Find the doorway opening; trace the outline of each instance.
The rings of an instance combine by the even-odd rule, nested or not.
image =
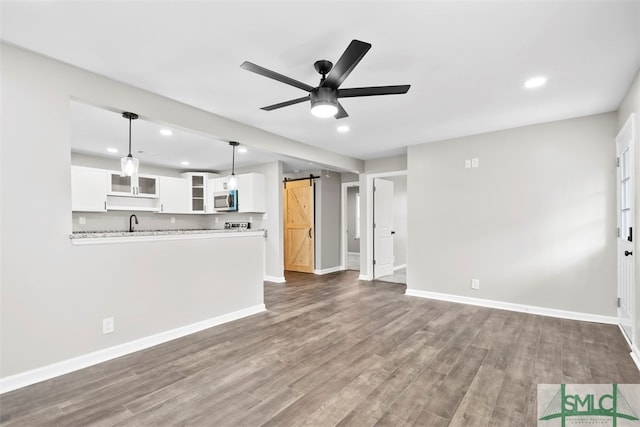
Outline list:
[[[634,241],[635,177],[634,169],[635,121],[635,115],[631,114],[616,138],[616,146],[618,162],[617,173],[617,209],[618,227],[617,250],[618,278],[617,301],[617,316],[620,327],[631,344],[634,340],[635,312],[635,245]]]
[[[407,178],[406,174],[391,176],[373,178],[373,223],[372,232],[373,238],[372,242],[373,246],[373,278],[377,280],[406,284],[406,253],[407,231],[407,209],[406,205],[407,185]]]
[[[358,182],[346,182],[342,184],[341,195],[342,217],[341,222],[342,226],[341,235],[341,250],[342,258],[341,263],[344,269],[358,271],[360,270],[360,249],[361,217],[360,188]]]
[[[304,179],[285,181],[283,193],[284,237],[283,241],[284,251],[284,271],[292,271],[313,273],[315,265],[315,247],[314,243],[315,235],[315,184],[312,177]]]

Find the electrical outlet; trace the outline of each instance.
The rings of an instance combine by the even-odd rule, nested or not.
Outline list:
[[[170,223],[175,224],[176,220],[175,221],[175,217],[171,217],[170,219]]]
[[[112,317],[108,318],[104,318],[102,322],[102,326],[103,334],[109,334],[114,332],[114,319],[115,318]]]
[[[81,225],[85,225],[86,223],[86,217],[80,216],[79,219],[79,224]]]
[[[471,168],[471,160],[466,159],[464,165],[465,163],[465,168]]]
[[[218,224],[219,223],[219,219],[216,215],[215,219],[215,223]]]
[[[480,283],[479,279],[472,279],[471,282],[471,288],[475,290],[479,290],[480,288]]]
[[[473,158],[471,161],[471,167],[473,168],[475,168],[479,167],[479,158]]]
[[[249,222],[253,222],[253,218],[251,215],[249,218]]]
[[[269,218],[268,217],[267,213],[264,213],[262,217],[262,220],[265,221]]]

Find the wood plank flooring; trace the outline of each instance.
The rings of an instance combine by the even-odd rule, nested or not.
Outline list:
[[[266,283],[265,300],[268,311],[0,396],[0,423],[4,426],[155,426],[185,425],[202,426],[379,426],[402,425],[439,426],[536,426],[536,387],[538,383],[640,383],[640,374],[630,358],[627,344],[616,326],[551,318],[404,296],[405,285],[390,283],[357,281],[358,272],[349,271],[320,276],[296,273],[287,274],[287,284]]]

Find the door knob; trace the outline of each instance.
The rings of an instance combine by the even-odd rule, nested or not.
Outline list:
[[[633,253],[634,252],[625,250],[624,253],[625,256],[629,256],[633,254]]]

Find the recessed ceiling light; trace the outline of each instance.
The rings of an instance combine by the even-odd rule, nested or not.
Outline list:
[[[540,76],[538,77],[531,78],[524,83],[524,87],[528,89],[538,88],[546,84],[547,78],[545,77]]]
[[[237,151],[239,152],[237,153],[246,153],[247,151],[247,149],[243,147],[239,147]]]
[[[115,148],[107,148],[107,150],[106,148],[107,152],[112,153],[118,153],[119,150]]]
[[[338,126],[337,129],[338,132],[343,133],[348,132],[350,128],[346,125],[340,125],[342,126]]]
[[[186,166],[188,166],[190,163],[187,161],[183,161],[182,160],[181,165]]]
[[[170,136],[172,135],[172,131],[169,129],[162,129],[161,128],[160,133],[165,136]]]

